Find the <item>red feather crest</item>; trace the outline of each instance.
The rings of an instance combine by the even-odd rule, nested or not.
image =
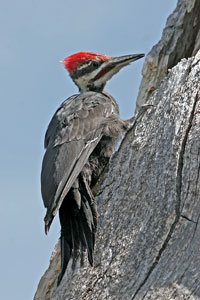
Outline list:
[[[106,61],[111,58],[110,57],[106,55],[97,53],[89,52],[81,52],[74,54],[66,58],[65,58],[61,61],[70,74],[76,69],[79,64],[82,64],[88,60],[90,60],[94,59],[95,60]]]

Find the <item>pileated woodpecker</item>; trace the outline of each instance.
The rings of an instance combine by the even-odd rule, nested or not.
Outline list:
[[[117,57],[111,57],[97,53],[87,52],[80,52],[66,58],[62,61],[74,82],[79,88],[80,93],[72,96],[62,103],[54,115],[48,127],[45,137],[45,144],[46,152],[43,159],[41,178],[41,187],[44,204],[47,209],[45,219],[45,231],[47,234],[54,217],[59,209],[59,215],[61,227],[61,272],[58,278],[58,286],[64,274],[70,258],[72,257],[74,265],[78,256],[83,254],[87,248],[89,264],[93,265],[93,256],[95,240],[95,233],[97,225],[97,206],[93,195],[92,190],[108,163],[111,156],[115,149],[118,139],[131,123],[120,119],[118,105],[111,95],[105,92],[104,88],[108,80],[123,67],[138,59],[142,58],[145,54],[140,54]]]

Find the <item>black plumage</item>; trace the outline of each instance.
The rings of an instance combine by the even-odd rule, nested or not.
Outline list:
[[[126,122],[120,119],[119,114],[118,106],[112,97],[106,93],[86,92],[71,97],[64,102],[56,112],[49,125],[45,137],[45,142],[46,152],[43,159],[41,179],[42,195],[47,212],[45,218],[45,229],[47,233],[58,208],[61,226],[61,272],[58,282],[59,283],[63,276],[70,258],[75,262],[79,254],[87,248],[88,254],[88,259],[91,265],[93,264],[93,255],[97,222],[97,210],[95,200],[91,190],[94,187],[107,164],[114,150],[119,137],[127,126]]]

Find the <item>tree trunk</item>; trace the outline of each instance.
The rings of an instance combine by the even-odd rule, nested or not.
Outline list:
[[[144,76],[141,86],[138,101],[138,108],[147,101],[153,104],[127,133],[118,151],[113,157],[105,180],[97,197],[99,219],[95,255],[95,265],[92,269],[85,258],[85,267],[78,267],[73,271],[69,267],[59,287],[55,287],[60,268],[60,251],[58,243],[52,256],[49,268],[41,279],[34,300],[75,300],[82,299],[93,300],[170,299],[200,299],[200,228],[199,224],[200,210],[200,90],[200,52],[198,48],[200,44],[200,0],[180,0],[174,13],[169,17],[161,40],[152,50],[146,59],[143,71]]]
[[[165,78],[168,73],[168,70],[175,66],[182,58],[187,58],[196,54],[200,47],[200,0],[179,0],[175,10],[168,18],[165,28],[164,28],[162,37],[158,44],[154,46],[146,58],[143,70],[143,76],[137,100],[137,109],[145,103],[146,103],[151,95],[159,86],[161,81]]]

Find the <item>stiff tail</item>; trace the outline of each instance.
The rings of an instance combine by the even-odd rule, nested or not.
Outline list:
[[[83,257],[84,252],[87,248],[89,264],[93,266],[93,256],[95,239],[95,235],[97,219],[97,215],[96,208],[93,196],[86,182],[83,180],[79,183],[77,178],[77,180],[70,190],[63,202],[60,208],[59,213],[60,220],[61,226],[61,236],[60,240],[61,244],[61,272],[58,278],[57,284],[59,285],[63,277],[68,264],[71,257],[73,259],[72,266],[73,268],[75,266],[77,258],[81,255]]]

